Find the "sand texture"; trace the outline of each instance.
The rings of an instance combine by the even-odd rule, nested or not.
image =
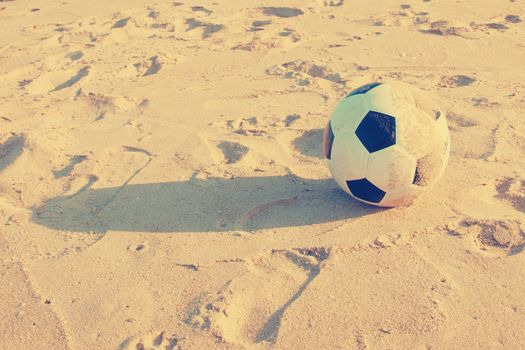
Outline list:
[[[520,0],[407,0],[203,1],[73,0],[0,0],[0,349],[525,349],[525,3]],[[323,158],[322,134],[332,108],[351,90],[370,81],[399,80],[413,85],[433,96],[448,119],[452,145],[449,166],[437,186],[411,206],[385,210],[364,205],[346,196],[331,178]]]

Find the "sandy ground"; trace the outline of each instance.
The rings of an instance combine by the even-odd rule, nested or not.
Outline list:
[[[408,0],[401,4],[389,0],[223,1],[148,2],[133,0],[102,1],[0,0],[0,348],[10,349],[525,349],[525,6],[522,1],[466,0],[452,1]],[[411,207],[380,210],[359,203],[345,196],[331,179],[322,156],[321,132],[333,107],[348,91],[366,82],[389,79],[405,81],[431,93],[446,113],[451,131],[451,161],[440,183]]]

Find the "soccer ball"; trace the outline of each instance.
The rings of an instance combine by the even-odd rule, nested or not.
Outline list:
[[[377,206],[390,207],[410,204],[419,195],[433,186],[441,176],[447,164],[450,150],[450,139],[446,118],[435,103],[423,92],[406,84],[398,82],[376,83],[359,87],[346,96],[336,107],[324,132],[323,142],[324,154],[327,159],[330,172],[337,183],[344,191],[360,201]]]

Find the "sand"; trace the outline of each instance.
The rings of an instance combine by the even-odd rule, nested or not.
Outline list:
[[[292,1],[193,1],[149,3],[135,0],[100,1],[0,0],[0,349],[525,349],[525,97],[525,8],[522,1],[467,0],[451,1],[324,0]],[[345,195],[330,178],[322,153],[322,131],[335,104],[348,92],[365,83],[390,79],[410,83],[433,96],[448,118],[452,143],[450,163],[440,183],[411,206],[384,210],[361,204]]]

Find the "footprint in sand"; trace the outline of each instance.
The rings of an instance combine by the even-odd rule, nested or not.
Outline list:
[[[197,28],[201,28],[203,29],[202,34],[202,39],[206,39],[210,37],[215,33],[220,31],[225,28],[225,26],[221,24],[216,24],[203,22],[193,18],[188,18],[190,19],[186,19],[186,23],[188,26],[186,30],[186,32],[192,31],[193,30]]]
[[[401,27],[418,26],[429,22],[426,12],[417,12],[412,10],[410,5],[401,5],[402,11],[391,11],[385,15],[375,16],[368,19],[364,22],[372,26],[389,27]]]
[[[293,142],[293,147],[303,155],[309,157],[313,157],[317,158],[322,159],[324,158],[321,145],[322,145],[323,133],[323,129],[314,129],[304,132],[300,137],[296,138]]]
[[[263,14],[267,15],[268,16],[274,16],[284,18],[294,17],[305,14],[302,10],[296,8],[284,7],[263,7],[262,10]]]
[[[283,31],[279,32],[279,35],[283,37],[287,37],[294,43],[301,40],[301,35],[291,28],[284,28]]]
[[[496,186],[496,189],[498,193],[497,198],[498,198],[510,204],[517,210],[525,214],[525,180],[518,178],[506,178],[499,181]]]
[[[85,66],[77,71],[71,70],[47,72],[34,79],[28,83],[23,85],[29,93],[36,94],[40,94],[59,91],[70,87],[74,85],[84,78],[88,76],[90,71],[90,66]]]
[[[338,7],[344,5],[344,1],[346,0],[324,0],[323,5],[326,7]]]
[[[122,28],[126,26],[131,18],[132,17],[128,17],[121,19],[115,22],[111,28],[114,29],[118,28]]]
[[[148,250],[149,248],[149,246],[147,242],[140,242],[142,243],[133,244],[128,246],[127,250],[133,253],[142,253]]]
[[[511,25],[517,24],[521,22],[520,16],[516,15],[507,15],[504,17],[493,18],[494,22],[485,23],[483,24],[471,23],[472,28],[479,31],[483,31],[488,33],[492,30],[496,30],[500,32],[503,32],[509,29]]]
[[[81,59],[84,55],[82,51],[75,51],[71,53],[66,56],[72,61],[75,61]]]
[[[174,336],[167,337],[164,331],[157,333],[148,333],[140,336],[130,337],[123,341],[117,349],[118,350],[174,350],[178,348],[178,339]]]
[[[282,65],[285,68],[298,73],[303,73],[313,78],[319,78],[343,85],[345,81],[339,73],[335,72],[329,67],[325,65],[317,64],[311,61],[296,60],[296,61],[287,62]]]
[[[70,87],[85,77],[89,74],[89,67],[83,67],[83,68],[79,70],[76,74],[64,82],[58,85],[52,90],[50,92],[61,90]]]
[[[299,86],[307,86],[316,82],[320,83],[323,81],[327,81],[331,83],[342,84],[340,85],[345,86],[347,82],[339,72],[336,72],[330,67],[321,63],[317,63],[310,61],[297,60],[295,61],[287,62],[281,65],[277,65],[266,69],[266,74],[271,75],[277,75],[287,79],[295,80]]]
[[[152,56],[147,62],[146,60],[146,64],[143,63],[142,67],[147,67],[146,71],[141,75],[143,76],[153,75],[159,72],[162,67],[162,63],[159,60],[158,56]],[[137,68],[137,70],[140,70],[140,66],[135,65]]]
[[[191,308],[186,323],[197,329],[209,332],[231,343],[246,347],[252,347],[258,344],[274,344],[278,337],[282,319],[288,309],[302,294],[320,273],[323,261],[329,258],[330,253],[328,249],[317,247],[316,248],[281,250],[275,250],[266,255],[252,257],[247,263],[249,273],[228,282],[221,290],[207,298],[200,298],[200,306]],[[283,288],[276,289],[274,285],[279,285]]]
[[[502,31],[509,29],[509,27],[504,24],[500,23],[488,23],[483,25],[489,29],[493,29],[497,30]]]
[[[101,94],[90,92],[86,95],[80,90],[77,95],[76,99],[80,99],[85,101],[89,106],[95,110],[95,120],[97,121],[103,119],[106,114],[107,113],[115,111],[115,107],[113,99],[111,97]]]
[[[468,86],[472,84],[477,80],[473,78],[465,75],[456,75],[454,76],[443,76],[441,79],[440,86],[443,87],[452,88],[459,87]]]
[[[142,114],[149,106],[149,100],[141,98],[134,98],[126,96],[111,96],[93,92],[85,93],[80,89],[77,93],[75,100],[79,100],[85,103],[89,109],[93,111],[95,117],[94,121],[99,121],[105,118],[107,114],[114,113],[134,113]]]
[[[447,121],[449,122],[449,126],[453,129],[462,128],[468,128],[473,127],[479,125],[479,122],[478,122],[474,119],[466,116],[462,114],[457,113],[453,111],[449,111],[447,114]]]
[[[485,108],[490,108],[499,105],[499,103],[497,102],[490,101],[488,98],[484,97],[477,97],[471,99],[471,104],[476,107]]]
[[[249,32],[257,32],[261,35],[252,35],[248,41],[241,40],[241,42],[237,41],[231,48],[233,50],[258,51],[266,51],[277,48],[285,48],[298,43],[304,37],[303,33],[294,28],[288,27],[282,28],[274,25],[270,26],[274,21],[270,19],[260,19],[252,22],[251,26],[245,29]],[[290,8],[271,8],[257,9],[267,16],[286,17],[291,16],[294,9]],[[260,14],[256,12],[256,15]],[[301,11],[296,9],[294,10]]]
[[[233,50],[256,51],[266,51],[275,48],[279,47],[279,43],[275,40],[263,40],[260,38],[256,37],[246,43],[236,45],[231,49]],[[263,30],[260,28],[255,28],[253,31]]]
[[[9,138],[4,142],[0,144],[0,172],[6,169],[10,165],[22,154],[26,141],[25,136],[21,135],[14,135]]]
[[[485,219],[489,218],[498,219],[503,218],[514,219],[521,218],[525,212],[525,183],[518,177],[508,177],[497,181],[492,185],[485,183],[474,185],[459,191],[452,196],[449,205],[452,210],[458,214],[477,219]]]
[[[160,14],[160,12],[153,10],[155,9],[149,8],[148,9],[149,11],[147,17],[154,19],[158,19],[157,18]]]
[[[448,228],[447,233],[452,236],[459,237],[464,237],[472,239],[475,245],[482,251],[488,251],[494,248],[506,251],[508,255],[514,255],[522,251],[525,246],[525,232],[523,223],[516,220],[483,220],[467,219],[458,224],[457,227]]]
[[[289,114],[291,115],[287,115],[284,121],[284,123],[285,127],[289,127],[295,123],[295,122],[301,118],[299,114]]]
[[[469,32],[468,28],[460,26],[455,26],[451,24],[447,21],[437,21],[429,23],[425,23],[421,29],[419,30],[421,33],[442,36],[457,36],[464,37]]]
[[[194,12],[202,12],[206,14],[207,15],[209,15],[213,13],[214,12],[202,6],[192,6],[191,9]]]
[[[249,148],[238,143],[225,141],[218,144],[218,148],[222,150],[225,160],[227,164],[234,164],[241,160],[249,151]]]
[[[252,25],[249,31],[259,31],[264,30],[263,26],[264,27],[271,24],[273,22],[270,20],[256,20],[252,22]]]
[[[518,15],[508,15],[505,17],[505,21],[508,23],[516,24],[522,22],[521,17]]]
[[[257,117],[250,117],[246,118],[231,119],[223,121],[212,124],[226,131],[245,136],[262,136],[268,134],[270,130],[270,126],[266,124],[262,126]]]
[[[165,58],[158,55],[153,55],[153,56],[131,65],[126,65],[119,70],[118,71],[117,75],[122,78],[133,79],[154,75],[158,73],[162,68],[164,64]]]

